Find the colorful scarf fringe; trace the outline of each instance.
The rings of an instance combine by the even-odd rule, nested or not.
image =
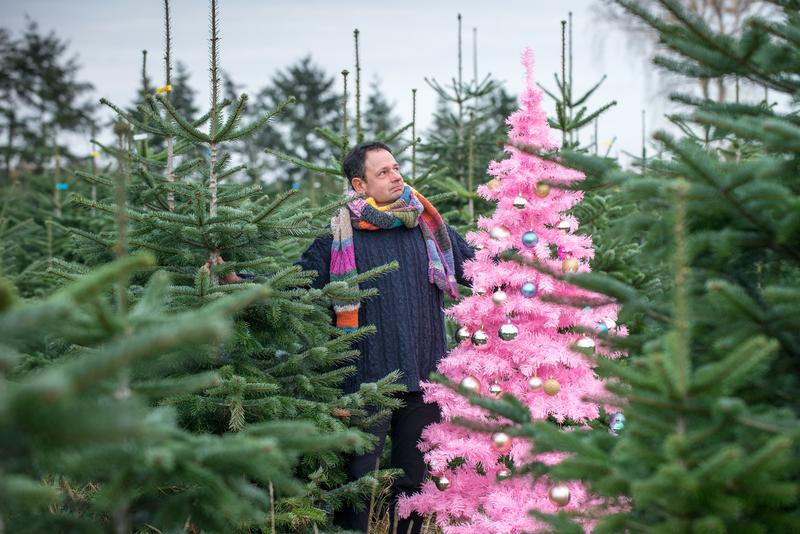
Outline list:
[[[331,224],[333,235],[330,274],[330,281],[345,281],[357,274],[355,252],[353,242],[353,225],[362,230],[386,230],[403,226],[410,228],[419,225],[425,242],[429,262],[428,273],[429,281],[454,298],[459,298],[456,286],[452,244],[443,220],[433,205],[418,192],[406,185],[400,198],[389,206],[379,207],[372,198],[363,199],[357,198],[341,209],[333,218]],[[360,302],[334,301],[333,304],[336,315],[336,327],[349,331],[358,328],[358,312],[360,308]],[[350,196],[355,196],[355,192],[350,192]]]

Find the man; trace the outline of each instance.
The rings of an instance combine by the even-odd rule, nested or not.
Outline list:
[[[372,323],[378,331],[355,345],[361,352],[356,373],[344,382],[345,392],[355,392],[361,383],[376,381],[392,371],[401,369],[407,390],[402,396],[404,406],[394,411],[390,418],[371,430],[379,439],[373,452],[353,458],[347,467],[354,480],[375,469],[388,433],[392,438],[391,464],[406,474],[394,483],[394,495],[419,491],[425,475],[424,457],[417,447],[424,427],[441,419],[438,405],[423,403],[419,381],[426,380],[447,351],[443,305],[445,292],[457,299],[456,282],[469,286],[463,275],[463,262],[474,257],[474,251],[455,231],[445,225],[435,208],[421,195],[405,184],[389,147],[380,142],[367,142],[354,147],[344,160],[344,172],[353,189],[352,194],[365,193],[366,199],[355,199],[332,219],[332,236],[319,237],[304,253],[299,263],[304,269],[318,271],[314,286],[320,288],[333,280],[345,280],[349,277],[396,260],[400,265],[398,270],[361,284],[361,288],[378,288],[379,295],[360,304],[334,303],[337,326],[347,330]],[[368,512],[345,509],[333,519],[340,527],[367,532]],[[398,521],[397,533],[420,533],[422,517],[414,515]]]

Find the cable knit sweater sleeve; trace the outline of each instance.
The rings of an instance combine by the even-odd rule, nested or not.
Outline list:
[[[317,276],[312,283],[310,287],[320,289],[330,282],[330,267],[332,236],[330,235],[317,237],[314,241],[302,255],[296,264],[300,266],[305,270],[312,270],[317,272]]]
[[[465,261],[469,260],[474,258],[475,252],[473,248],[462,238],[460,234],[448,225],[447,228],[453,247],[455,272],[456,282],[467,287],[471,287],[471,281],[464,277],[463,265]]]

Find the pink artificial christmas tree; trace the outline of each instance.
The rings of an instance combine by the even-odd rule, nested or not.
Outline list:
[[[626,336],[624,327],[616,325],[618,306],[612,304],[580,308],[541,300],[542,295],[596,299],[600,297],[516,262],[498,260],[498,255],[512,248],[557,272],[588,272],[593,252],[591,236],[575,234],[579,221],[565,213],[582,199],[582,192],[549,187],[545,182],[569,185],[585,178],[578,172],[506,145],[508,159],[490,164],[488,173],[495,178],[477,191],[485,198],[498,202],[492,218],[480,218],[477,225],[480,230],[466,235],[479,251],[464,269],[473,286],[473,294],[447,311],[460,326],[457,336],[460,344],[438,365],[438,371],[463,387],[493,398],[509,392],[530,408],[534,420],[585,422],[599,416],[599,406],[585,399],[603,394],[603,384],[595,374],[588,359],[570,348],[571,344],[593,349],[598,341],[591,335],[576,333],[572,327],[579,326]],[[532,509],[547,512],[588,508],[592,500],[579,481],[556,485],[544,478],[513,476],[513,467],[533,461],[529,442],[511,439],[505,432],[488,435],[450,423],[456,417],[492,423],[484,409],[471,405],[465,398],[443,385],[428,382],[424,387],[426,401],[440,404],[443,420],[425,429],[421,446],[433,477],[419,493],[400,500],[399,513],[436,513],[436,521],[446,534],[507,534],[533,531],[544,527],[527,513]],[[542,94],[533,84],[533,53],[527,48],[521,60],[528,74],[520,108],[508,118],[510,144],[546,150],[558,149],[541,106]],[[546,463],[557,463],[562,455],[554,453],[534,457]]]

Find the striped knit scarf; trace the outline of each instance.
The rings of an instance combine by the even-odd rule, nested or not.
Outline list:
[[[452,244],[443,220],[432,204],[414,189],[406,185],[400,198],[388,206],[378,207],[373,198],[362,199],[357,198],[341,209],[332,219],[331,226],[333,235],[330,274],[331,281],[345,281],[357,274],[355,252],[353,242],[353,225],[362,230],[386,230],[404,226],[408,228],[419,226],[425,243],[429,262],[428,267],[428,276],[431,283],[454,298],[459,298],[456,286]],[[333,304],[336,315],[336,326],[348,332],[358,328],[358,314],[360,302],[334,301]],[[357,195],[351,191],[350,196]]]

